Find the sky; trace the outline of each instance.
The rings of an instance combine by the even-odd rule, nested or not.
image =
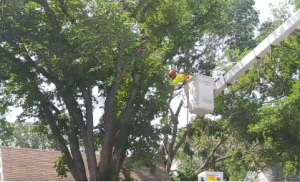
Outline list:
[[[270,11],[269,4],[273,3],[275,4],[281,2],[285,2],[285,0],[255,0],[255,8],[260,11],[260,22],[262,22],[268,19],[271,15],[270,16]]]
[[[271,17],[269,5],[271,3],[275,4],[275,5],[279,3],[285,2],[288,0],[255,0],[255,7],[258,11],[259,9],[260,14],[259,17],[261,23]],[[8,117],[6,117],[9,122],[14,122],[19,114],[23,111],[22,110],[18,108],[11,108],[11,113],[6,116]],[[179,117],[179,127],[183,127],[187,124],[186,113],[187,113],[186,109],[182,109],[180,114]],[[103,113],[103,111],[101,110],[95,110],[94,113],[94,119],[96,125],[97,123],[97,122]],[[178,105],[180,98],[176,99],[172,102],[172,108],[175,109]],[[152,123],[154,124],[158,123],[158,120],[157,120]]]

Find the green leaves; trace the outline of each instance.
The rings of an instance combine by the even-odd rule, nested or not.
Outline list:
[[[0,139],[2,143],[2,145],[6,146],[11,145],[12,139],[14,133],[14,129],[12,125],[3,118],[1,118],[0,121]]]
[[[59,176],[63,177],[67,177],[67,174],[69,171],[68,167],[67,169],[65,158],[63,154],[62,157],[58,157],[56,161],[54,166],[58,175]]]

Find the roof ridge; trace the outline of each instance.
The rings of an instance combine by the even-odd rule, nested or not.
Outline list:
[[[14,149],[21,150],[31,150],[36,151],[51,152],[62,152],[58,150],[49,149],[51,150],[47,149],[36,149],[24,147],[18,147],[4,146],[0,146],[0,148]]]

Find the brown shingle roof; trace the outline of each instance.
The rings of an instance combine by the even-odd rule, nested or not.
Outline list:
[[[70,173],[68,173],[68,177],[64,178],[58,177],[54,167],[54,163],[58,157],[62,155],[60,151],[47,151],[35,149],[19,148],[14,148],[1,146],[1,152],[3,171],[4,180],[7,181],[74,181],[74,179]],[[138,181],[169,181],[171,180],[168,174],[163,166],[159,165],[154,173],[150,173],[149,169],[145,167],[132,169],[131,173],[131,177]],[[84,160],[86,163],[86,157],[87,156],[83,155]]]

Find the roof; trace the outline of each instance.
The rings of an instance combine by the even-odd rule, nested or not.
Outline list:
[[[74,181],[74,179],[69,172],[67,178],[63,178],[58,176],[54,167],[55,162],[57,157],[61,156],[61,151],[48,151],[35,149],[6,147],[2,146],[1,149],[1,153],[3,172],[3,176],[5,181]],[[131,177],[138,181],[170,181],[171,179],[163,165],[158,165],[156,169],[155,173],[151,173],[149,169],[145,167],[139,168],[133,168],[131,171]],[[83,154],[83,159],[86,164],[86,155]],[[87,164],[86,169],[87,171]]]

